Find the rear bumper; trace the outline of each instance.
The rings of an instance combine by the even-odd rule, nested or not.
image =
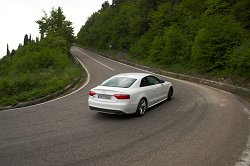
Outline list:
[[[115,103],[102,101],[100,100],[96,100],[91,98],[90,97],[88,101],[89,107],[90,109],[94,111],[103,113],[112,114],[131,114],[135,113],[137,108],[137,104],[131,104],[131,101],[125,101],[118,103],[120,102]]]
[[[93,111],[100,112],[100,113],[115,114],[121,115],[125,114],[125,113],[119,110],[115,110],[107,109],[100,108],[89,106],[89,108]]]

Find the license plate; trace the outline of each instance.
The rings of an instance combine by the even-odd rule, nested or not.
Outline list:
[[[109,95],[100,94],[99,93],[98,98],[103,99],[111,100],[111,96]]]

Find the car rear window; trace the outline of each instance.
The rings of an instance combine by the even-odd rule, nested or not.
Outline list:
[[[133,78],[123,77],[115,77],[113,78],[112,78],[106,81],[102,84],[102,86],[115,87],[124,88],[128,88],[137,80]]]

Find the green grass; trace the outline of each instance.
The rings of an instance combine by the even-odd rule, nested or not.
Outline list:
[[[62,90],[69,85],[74,82],[75,78],[83,77],[83,70],[81,66],[77,65],[69,54],[68,49],[67,42],[60,37],[55,37],[51,38],[47,38],[37,43],[33,42],[21,47],[17,50],[16,55],[12,57],[10,62],[8,57],[5,57],[0,60],[0,106],[6,106],[15,105],[21,102],[33,101],[34,100],[54,93],[60,90]]]
[[[67,68],[57,71],[52,70],[48,70],[43,72],[30,73],[15,75],[12,77],[8,76],[0,78],[0,106],[4,106],[15,105],[20,102],[25,102],[34,100],[48,95],[56,92],[63,89],[70,84],[77,78],[81,76],[83,72],[81,68],[71,63]]]

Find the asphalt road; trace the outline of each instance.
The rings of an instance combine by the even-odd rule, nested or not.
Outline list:
[[[89,110],[87,102],[89,90],[103,81],[112,75],[124,72],[141,72],[140,70],[112,61],[77,47],[72,47],[71,51],[73,55],[79,58],[88,70],[90,77],[88,84],[80,90],[63,98],[48,103],[30,107],[5,111],[0,111],[0,165],[19,166],[70,165],[97,166],[112,165],[117,166],[122,165],[127,166],[131,165],[136,166],[142,165],[193,166],[233,166],[243,154],[246,149],[249,135],[249,117],[246,106],[235,96],[229,93],[205,86],[197,84],[164,77],[163,79],[171,81],[174,86],[174,95],[172,101],[167,101],[151,109],[142,117],[107,115],[93,112]]]

